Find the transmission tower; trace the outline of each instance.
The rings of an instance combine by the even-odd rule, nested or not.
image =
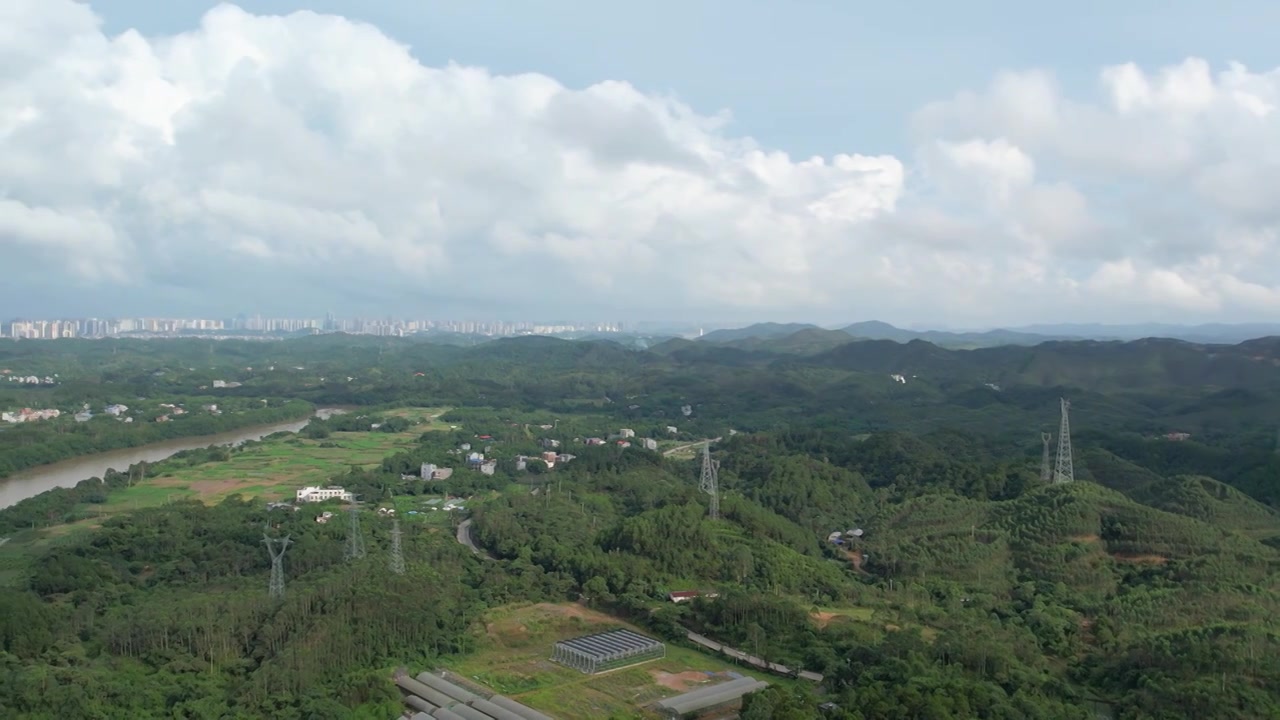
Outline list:
[[[1070,436],[1069,415],[1070,401],[1061,398],[1061,421],[1058,442],[1054,481],[1058,483],[1073,482],[1074,478],[1072,449]]]
[[[405,565],[402,552],[401,537],[401,532],[398,519],[395,519],[392,524],[391,539],[392,540],[389,558],[389,567],[392,573],[403,575],[405,571]]]
[[[1041,433],[1042,437],[1043,448],[1041,470],[1041,481],[1047,483],[1051,482],[1053,475],[1053,467],[1051,463],[1051,452],[1050,448],[1053,435],[1050,433]]]
[[[348,560],[364,558],[366,554],[364,540],[360,527],[358,511],[358,506],[353,505],[348,508],[349,516],[349,527],[343,556]]]
[[[718,463],[711,458],[709,447],[711,442],[707,442],[704,446],[702,460],[701,475],[699,489],[710,496],[710,505],[709,516],[713,519],[717,519],[719,515],[718,479],[717,475]]]
[[[274,599],[282,599],[284,595],[284,574],[282,561],[286,550],[291,541],[290,536],[285,536],[284,538],[274,539],[270,537],[264,532],[263,542],[266,544],[272,560],[272,565],[269,588],[269,596]]]

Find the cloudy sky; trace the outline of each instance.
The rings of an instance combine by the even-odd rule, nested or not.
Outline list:
[[[1280,58],[1274,49],[1280,2],[1079,2],[1050,6],[1007,1],[869,3],[820,1],[484,2],[473,0],[245,0],[238,5],[195,0],[5,0],[0,15],[0,316],[374,313],[449,318],[890,321],[904,324],[973,327],[1061,321],[1262,321],[1280,318]]]

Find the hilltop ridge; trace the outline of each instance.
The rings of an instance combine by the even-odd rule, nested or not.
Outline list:
[[[737,328],[717,329],[696,339],[701,342],[728,343],[756,340],[779,340],[805,330],[821,330],[866,340],[891,340],[903,343],[918,339],[949,348],[974,348],[1010,345],[1035,345],[1051,341],[1112,340],[1129,341],[1147,338],[1165,338],[1203,344],[1234,344],[1259,338],[1280,336],[1280,323],[1178,325],[1157,323],[1121,325],[1091,324],[1050,324],[991,329],[978,331],[920,330],[904,329],[882,321],[871,320],[853,323],[829,329],[808,323],[759,323]]]

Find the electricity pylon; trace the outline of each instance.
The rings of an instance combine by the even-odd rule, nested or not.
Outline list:
[[[1051,456],[1050,447],[1053,436],[1051,433],[1041,433],[1042,437],[1043,449],[1041,469],[1041,482],[1048,483],[1052,480],[1053,474],[1053,467],[1051,464]]]
[[[1061,398],[1061,421],[1058,442],[1054,481],[1058,483],[1073,482],[1074,478],[1072,449],[1070,435],[1069,415],[1070,401]]]
[[[349,515],[349,527],[343,556],[348,560],[364,558],[366,554],[365,546],[359,523],[358,506],[353,505],[348,509]]]
[[[264,531],[263,542],[266,544],[272,560],[272,566],[269,587],[269,596],[273,599],[282,599],[284,595],[284,576],[282,560],[286,550],[291,541],[291,536],[277,539],[270,538]]]
[[[717,520],[719,513],[718,479],[717,475],[718,463],[712,459],[709,451],[710,441],[704,445],[702,460],[701,474],[699,486],[699,490],[709,495],[710,499],[709,517]]]
[[[389,567],[392,573],[401,575],[405,573],[405,565],[402,552],[401,537],[401,532],[398,519],[393,520],[391,535],[391,545],[389,559]]]

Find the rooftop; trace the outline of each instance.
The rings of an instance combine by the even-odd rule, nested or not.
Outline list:
[[[662,644],[656,640],[625,629],[619,629],[558,642],[557,645],[577,651],[587,655],[603,658],[618,653],[625,653],[653,647]]]

